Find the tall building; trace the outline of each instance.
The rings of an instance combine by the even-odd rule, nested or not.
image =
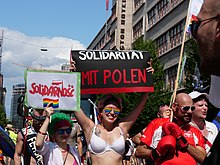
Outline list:
[[[87,49],[96,50],[127,50],[132,49],[132,45],[137,39],[141,37],[145,40],[155,40],[158,50],[158,57],[161,63],[164,67],[165,75],[164,79],[166,83],[167,89],[173,90],[177,73],[178,64],[179,62],[180,52],[186,20],[189,2],[189,0],[133,0],[129,1],[123,0],[112,0],[112,4],[111,15],[90,44]],[[185,38],[188,39],[189,35]]]
[[[4,111],[5,109],[5,100],[6,92],[7,92],[5,87],[3,87],[3,76],[1,72],[2,55],[3,38],[4,31],[2,29],[2,35],[0,37],[0,105],[3,106]]]
[[[61,69],[63,71],[69,71],[70,69],[70,64],[68,63],[64,63],[66,64],[62,64]]]
[[[17,114],[18,100],[18,99],[20,96],[25,94],[25,84],[16,84],[18,85],[13,85],[13,89],[12,94],[11,104],[10,119],[15,128],[19,128],[19,129],[23,127],[24,121],[24,117],[22,117]]]

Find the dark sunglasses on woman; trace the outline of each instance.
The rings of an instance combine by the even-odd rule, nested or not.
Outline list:
[[[65,131],[67,134],[70,134],[72,130],[72,128],[67,128],[65,129],[59,129],[56,131],[59,135],[63,135]]]

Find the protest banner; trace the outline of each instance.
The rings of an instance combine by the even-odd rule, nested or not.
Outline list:
[[[26,105],[27,105],[36,109],[44,109],[47,105],[48,103],[53,102],[52,107],[56,110],[71,111],[75,111],[80,109],[80,73],[74,72],[68,72],[52,71],[30,70],[26,70],[25,73],[26,96],[25,99]]]
[[[81,72],[81,94],[99,94],[114,93],[137,92],[153,92],[154,90],[153,84],[152,73],[146,71],[146,69],[150,65],[146,62],[149,62],[151,57],[149,52],[143,51],[114,51],[104,50],[100,51],[90,50],[92,51],[86,50],[72,50],[70,60],[71,64],[75,63],[76,72]]]

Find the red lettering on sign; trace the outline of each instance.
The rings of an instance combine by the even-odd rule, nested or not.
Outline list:
[[[124,68],[123,71],[124,84],[130,84],[132,82],[129,80],[127,80],[127,76],[126,71]]]
[[[57,85],[53,85],[53,84],[50,86],[49,87],[46,83],[45,85],[41,84],[32,83],[31,85],[32,89],[29,90],[30,94],[40,94],[42,96],[46,96],[63,97],[73,97],[74,95],[74,86],[69,84],[68,87],[63,87],[63,83],[62,86]]]
[[[109,70],[104,70],[103,73],[104,84],[106,84],[107,79],[111,77],[111,71]]]
[[[143,82],[146,83],[147,81],[147,76],[146,72],[147,74],[146,69],[140,70],[142,69],[138,69],[138,76],[139,74],[138,80],[139,82]]]
[[[81,73],[82,77],[82,85],[84,85],[87,78],[87,80],[89,85],[89,77],[90,79],[89,75],[89,71],[85,72],[83,72]]]
[[[114,84],[119,84],[121,82],[122,78],[122,72],[121,74],[120,70],[117,69],[113,71],[112,76],[112,80]],[[118,80],[115,79],[118,77]]]
[[[82,72],[81,76],[82,74],[82,85],[86,85],[84,84],[91,85],[96,85],[97,83],[97,73],[100,71],[98,70],[89,70],[91,71],[83,72]]]
[[[122,83],[127,84],[131,84],[146,83],[147,82],[147,78],[146,69],[130,69],[129,71],[125,69],[124,68],[121,72],[119,69],[116,69],[111,72],[110,70],[105,70],[103,71],[103,75],[104,81],[103,79],[104,84],[107,84],[107,80],[109,79],[111,81],[115,84],[119,84]]]
[[[132,83],[135,83],[133,84],[138,83],[139,83],[139,80],[137,80],[137,75],[134,73],[136,72],[140,69],[131,69],[131,79]],[[136,80],[135,81],[135,79],[136,79]]]

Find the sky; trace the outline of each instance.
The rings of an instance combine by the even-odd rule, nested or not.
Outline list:
[[[10,113],[11,107],[12,86],[17,84],[24,83],[24,72],[26,68],[47,69],[60,69],[62,64],[69,63],[69,57],[71,49],[75,50],[86,49],[102,27],[109,16],[110,11],[106,12],[105,0],[37,0],[33,1],[29,0],[13,1],[15,0],[0,0],[1,9],[0,12],[0,33],[1,37],[3,32],[2,59],[1,72],[4,76],[3,85],[7,89],[6,98],[6,107],[7,117]],[[48,50],[46,51],[41,51],[42,47]]]

